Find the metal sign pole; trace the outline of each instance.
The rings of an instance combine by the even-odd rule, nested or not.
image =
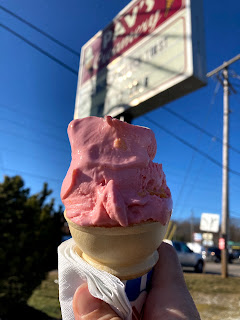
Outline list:
[[[228,73],[228,69],[224,67],[223,72],[223,94],[224,92],[223,101],[223,146],[222,155],[223,159],[222,178],[222,220],[221,229],[222,237],[224,240],[224,247],[221,252],[222,268],[222,277],[224,278],[228,277],[228,250],[227,246],[228,240],[228,235],[229,213],[229,193],[228,170],[228,165],[229,153],[228,149],[229,135],[229,88]]]

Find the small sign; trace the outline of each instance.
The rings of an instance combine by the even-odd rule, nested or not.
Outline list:
[[[202,234],[200,233],[193,233],[193,238],[195,242],[201,242],[202,240]]]
[[[217,233],[219,230],[220,215],[218,214],[206,213],[202,213],[201,217],[200,226],[200,230],[204,231],[209,232]]]
[[[202,236],[204,240],[213,240],[213,234],[211,233],[203,233]]]
[[[202,246],[210,247],[214,245],[214,244],[213,240],[203,240],[202,244],[204,245]]]
[[[221,250],[225,249],[225,239],[223,238],[219,238],[219,249]]]

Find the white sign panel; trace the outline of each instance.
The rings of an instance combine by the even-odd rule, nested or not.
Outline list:
[[[214,244],[213,240],[203,240],[202,244],[204,245],[202,246],[210,247],[214,245]]]
[[[201,242],[202,240],[202,234],[200,233],[194,233],[193,236],[194,241],[197,242]]]
[[[90,115],[101,116],[107,115],[116,116],[125,113],[130,114],[134,117],[160,106],[200,87],[206,83],[206,69],[203,30],[203,23],[202,0],[193,1],[187,0],[133,0],[121,11],[107,28],[97,34],[82,47],[74,118],[82,118]]]
[[[213,234],[211,233],[203,233],[202,236],[203,239],[206,240],[213,240]]]
[[[219,231],[220,215],[218,214],[206,213],[202,213],[201,217],[200,226],[200,230],[204,231],[209,232],[217,233]]]

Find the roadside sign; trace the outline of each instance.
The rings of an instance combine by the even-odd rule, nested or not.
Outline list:
[[[225,249],[225,239],[223,238],[219,238],[219,244],[218,242],[219,246],[220,251],[221,250]]]
[[[214,244],[213,240],[203,240],[202,242],[203,246],[210,247],[214,245]]]
[[[206,213],[202,213],[201,217],[200,226],[200,230],[203,231],[217,233],[219,230],[220,215],[218,214]]]
[[[195,242],[201,242],[202,240],[202,234],[200,233],[193,233],[193,238]]]
[[[114,117],[126,113],[136,117],[194,90],[206,84],[206,67],[203,28],[203,17],[202,0],[195,1],[191,0],[133,0],[124,8],[104,30],[100,31],[82,47],[81,54],[76,98],[74,118],[82,118],[90,115],[103,116],[107,114]]]
[[[203,233],[202,236],[204,240],[213,240],[213,234],[211,233]]]

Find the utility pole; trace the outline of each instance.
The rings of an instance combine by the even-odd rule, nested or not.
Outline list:
[[[230,85],[229,80],[228,66],[240,59],[240,53],[238,55],[226,62],[225,62],[220,66],[207,74],[207,78],[217,74],[219,80],[223,86],[223,136],[222,159],[222,215],[221,232],[221,236],[224,240],[224,247],[221,252],[222,270],[222,277],[227,279],[228,275],[228,251],[227,244],[228,240],[229,224],[229,182],[228,175],[229,171],[228,168],[229,152],[228,148],[229,142],[229,89]],[[223,81],[219,76],[220,71],[223,76]]]
[[[224,240],[225,246],[222,250],[221,254],[222,268],[222,277],[224,278],[228,277],[228,250],[227,245],[228,241],[229,209],[229,177],[228,170],[229,164],[228,166],[229,154],[228,148],[229,140],[229,82],[228,69],[227,67],[223,69],[223,146],[222,155],[223,159],[222,186],[222,220],[221,231],[222,235],[221,235]]]

